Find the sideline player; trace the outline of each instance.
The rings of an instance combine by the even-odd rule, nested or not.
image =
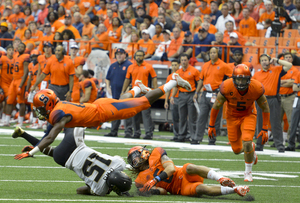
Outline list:
[[[127,161],[133,168],[132,170],[134,174],[138,174],[135,180],[135,185],[142,194],[148,193],[158,195],[164,195],[168,192],[174,195],[193,196],[209,195],[214,196],[236,193],[241,196],[245,196],[250,191],[248,186],[237,186],[236,188],[234,181],[219,174],[205,166],[200,166],[189,163],[183,165],[183,167],[176,167],[171,159],[167,155],[166,151],[161,147],[154,148],[152,152],[145,148],[140,146],[135,146],[129,150]],[[203,184],[204,178],[218,181],[222,186],[210,186]]]
[[[125,161],[119,156],[110,156],[94,150],[85,145],[84,140],[84,128],[65,128],[64,131],[65,135],[62,141],[57,147],[53,148],[49,146],[43,150],[44,154],[52,157],[56,163],[73,171],[86,183],[86,185],[77,189],[77,194],[83,194],[87,195],[89,194],[103,196],[110,193],[112,190],[121,196],[125,192],[130,190],[132,182],[131,178],[126,175],[123,171],[126,167]],[[22,128],[17,127],[12,135],[13,138],[21,137],[25,139],[34,146],[41,141],[25,132]],[[32,146],[25,146],[21,151],[28,151],[32,149]],[[14,159],[19,159],[17,155]]]
[[[31,151],[18,155],[20,159],[32,156],[36,153],[43,150],[52,143],[63,128],[82,127],[98,127],[101,123],[121,119],[127,119],[146,109],[150,108],[151,104],[161,97],[164,94],[176,86],[179,86],[191,90],[191,85],[177,74],[173,74],[173,80],[172,80],[156,89],[148,92],[149,88],[143,85],[141,81],[137,80],[132,90],[125,94],[123,94],[132,97],[139,95],[143,90],[143,93],[148,93],[144,96],[139,98],[130,98],[122,100],[108,99],[109,98],[99,99],[92,103],[75,103],[64,101],[60,101],[53,91],[48,89],[42,90],[36,93],[33,100],[33,104],[40,119],[46,119],[52,125],[49,125],[48,131],[40,143]]]
[[[233,152],[237,154],[244,152],[245,166],[244,181],[253,181],[252,174],[252,165],[257,163],[257,156],[255,152],[255,145],[253,141],[254,133],[255,135],[257,113],[254,102],[257,101],[257,103],[263,112],[263,129],[268,129],[268,125],[270,118],[270,112],[268,103],[264,94],[264,89],[261,83],[251,78],[251,73],[249,67],[243,64],[240,64],[234,68],[232,78],[228,79],[221,84],[219,93],[212,109],[211,114],[208,131],[208,135],[211,137],[216,136],[215,123],[219,110],[227,100],[226,109],[226,116],[228,136]],[[268,132],[263,130],[259,133],[258,137],[262,137],[262,145],[268,140]]]

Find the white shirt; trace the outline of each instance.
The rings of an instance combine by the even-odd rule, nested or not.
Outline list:
[[[234,25],[234,30],[236,30],[236,27],[234,18],[228,14],[224,19],[224,16],[223,15],[219,16],[219,17],[215,26],[218,30],[220,32],[224,34],[224,33],[226,29],[225,24],[227,23],[225,22],[232,21]]]
[[[148,30],[151,38],[153,38],[153,37],[155,34],[155,27],[152,23],[148,28],[147,30]]]
[[[171,40],[170,40],[166,42],[165,41],[160,43],[157,48],[154,55],[155,56],[161,57],[165,51],[166,44],[168,49],[170,42],[171,44]]]

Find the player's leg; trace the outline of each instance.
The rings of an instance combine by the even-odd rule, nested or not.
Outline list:
[[[201,184],[196,187],[196,193],[199,195],[204,195],[215,196],[226,195],[236,193],[241,196],[245,196],[250,190],[248,186],[239,186],[231,188],[232,187],[218,186],[210,186],[203,184]]]
[[[25,91],[26,85],[22,85],[24,86],[21,89],[21,93],[17,95],[17,101],[20,107],[19,109],[18,124],[18,125],[22,126],[24,119],[26,109],[25,98]],[[18,84],[18,88],[21,82],[21,80],[19,80]]]
[[[11,116],[15,103],[17,95],[17,88],[14,86],[16,86],[15,81],[11,81],[13,82],[11,83],[8,91],[7,105],[6,110],[6,116],[4,125],[5,125],[9,126],[10,124],[9,123]]]

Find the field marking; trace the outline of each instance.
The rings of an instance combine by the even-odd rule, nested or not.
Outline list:
[[[202,151],[200,150],[211,151],[232,152],[232,150],[230,146],[211,145],[204,144],[196,145],[192,145],[189,143],[181,143],[162,141],[151,140],[135,139],[122,138],[120,137],[114,138],[110,137],[98,136],[95,134],[93,135],[87,135],[85,136],[85,140],[90,141],[95,141],[109,143],[120,143],[130,145],[142,145],[142,146],[146,145],[156,147],[164,147],[177,148],[185,150],[193,150]],[[255,152],[259,155],[269,155],[275,157],[295,157],[300,158],[300,152],[290,152],[280,153],[279,154],[277,150],[266,150],[266,149],[263,151]],[[33,131],[27,130],[26,132],[36,137],[43,137],[44,133],[41,131]],[[11,134],[15,131],[12,129],[1,129],[1,133],[4,134]],[[63,133],[59,133],[57,137],[58,141],[59,139],[63,139],[64,135]]]

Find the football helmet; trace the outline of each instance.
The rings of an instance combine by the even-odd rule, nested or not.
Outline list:
[[[33,99],[33,105],[39,119],[42,120],[49,117],[50,112],[54,109],[55,105],[60,101],[59,99],[53,91],[49,89],[44,89],[36,93]]]
[[[143,163],[147,161],[150,155],[150,151],[144,147],[140,146],[136,146],[132,148],[131,148],[128,153],[127,162],[134,168],[139,168]]]
[[[121,171],[112,171],[108,176],[106,182],[106,183],[111,190],[115,192],[119,195],[123,195],[121,193],[129,191],[131,189],[132,181],[132,180],[125,172]]]
[[[251,72],[248,66],[244,64],[240,64],[235,67],[234,67],[232,76],[234,84],[237,89],[242,91],[247,89],[249,84],[250,84],[251,76]]]

